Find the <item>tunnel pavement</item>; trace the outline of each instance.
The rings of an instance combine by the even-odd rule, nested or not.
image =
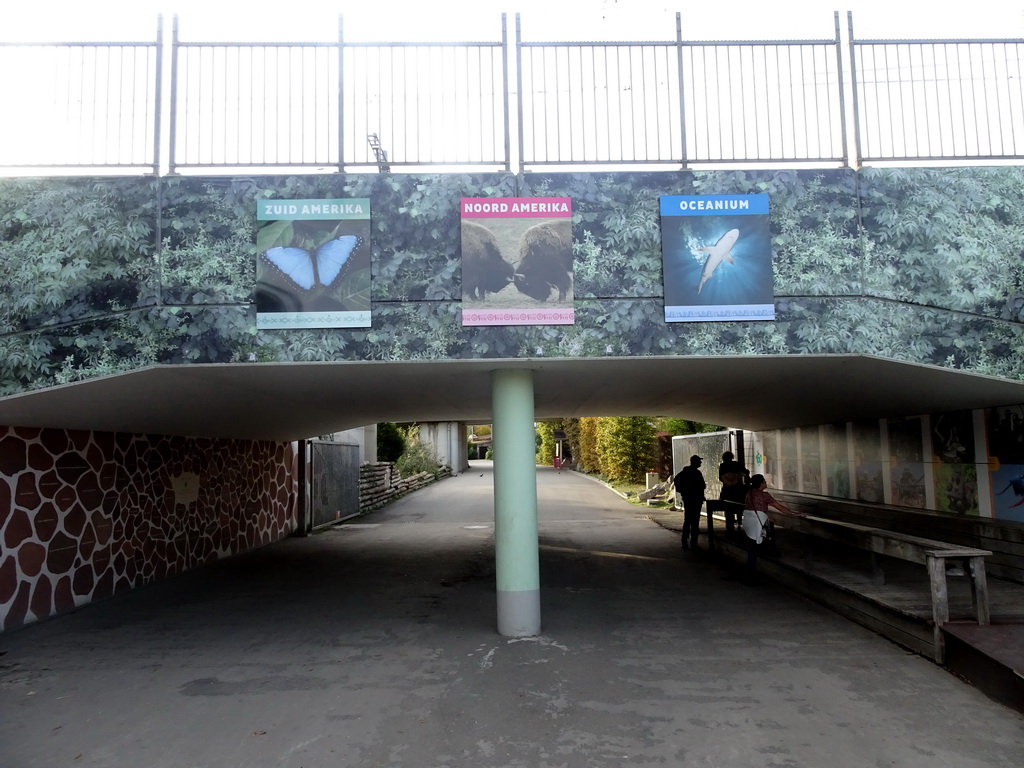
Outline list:
[[[397,768],[597,768],[623,766],[842,768],[1016,768],[1024,763],[1024,719],[930,662],[826,610],[768,584],[754,587],[723,579],[722,566],[695,553],[682,553],[675,535],[602,486],[570,472],[541,467],[538,476],[543,631],[537,638],[507,639],[496,634],[491,463],[474,461],[470,469],[348,524],[311,537],[290,539],[0,637],[0,767],[9,768],[80,766],[151,768],[390,766]]]

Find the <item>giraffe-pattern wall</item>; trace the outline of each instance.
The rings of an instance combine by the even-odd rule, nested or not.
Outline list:
[[[292,443],[155,436],[111,433],[0,427],[0,629],[16,628],[158,579],[281,539],[295,529],[295,450]]]

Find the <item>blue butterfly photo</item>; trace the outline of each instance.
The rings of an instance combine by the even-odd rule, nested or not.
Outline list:
[[[369,199],[301,199],[277,201],[261,201],[257,208],[254,293],[257,329],[276,329],[370,327],[372,265]],[[339,213],[338,219],[328,214]]]
[[[304,248],[289,246],[278,246],[267,249],[262,255],[264,262],[287,279],[295,287],[308,292],[320,288],[330,288],[339,280],[354,251],[362,245],[362,238],[355,235],[343,235],[326,242],[311,251]]]

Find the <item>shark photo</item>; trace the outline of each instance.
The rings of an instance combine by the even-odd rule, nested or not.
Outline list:
[[[774,319],[771,237],[766,195],[711,196],[675,196],[662,198],[662,245],[665,291],[666,321],[675,321]],[[751,201],[743,199],[737,203],[738,198],[764,198]]]

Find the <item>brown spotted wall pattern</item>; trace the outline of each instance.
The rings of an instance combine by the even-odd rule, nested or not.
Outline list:
[[[279,540],[295,530],[295,451],[292,443],[222,440],[76,431],[0,427],[0,629],[15,628],[188,569]]]

